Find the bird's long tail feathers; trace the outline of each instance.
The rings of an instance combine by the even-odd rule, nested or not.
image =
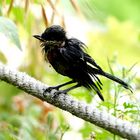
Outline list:
[[[103,89],[101,88],[101,85],[99,85],[98,81],[96,81],[97,82],[97,85],[93,81],[91,82],[90,87],[89,89],[94,89],[102,101],[104,101],[104,98],[103,95],[101,94],[100,89]],[[98,86],[97,86],[98,85]]]
[[[95,80],[97,85],[99,86],[94,85],[95,83],[94,82],[89,84],[93,85],[92,86],[92,87],[97,93],[102,100],[103,100],[103,97],[101,93],[100,94],[100,89],[102,89],[101,86],[102,88],[102,84],[100,80],[97,76],[98,75],[100,75],[112,80],[120,84],[125,88],[130,90],[132,93],[132,89],[131,86],[122,80],[108,73],[107,73],[100,69],[98,69],[88,66],[88,72]],[[96,86],[96,91],[95,89]]]
[[[131,86],[127,84],[127,83],[120,79],[110,74],[105,72],[100,72],[102,73],[98,73],[98,74],[106,77],[120,84],[125,88],[130,90],[132,93]]]
[[[102,84],[99,78],[98,79],[98,75],[104,76],[105,77],[116,82],[120,84],[125,88],[130,90],[132,93],[132,89],[131,86],[122,80],[110,74],[105,72],[101,69],[97,69],[92,67],[88,65],[87,69],[88,75],[87,75],[83,78],[85,79],[83,85],[84,86],[89,89],[94,89],[100,98],[100,99],[104,101],[104,99],[100,91],[101,89],[102,91]],[[93,77],[94,81],[92,79]]]

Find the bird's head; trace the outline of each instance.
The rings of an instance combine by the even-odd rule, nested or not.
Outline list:
[[[40,35],[34,35],[35,38],[41,41],[41,46],[50,47],[61,46],[61,45],[66,39],[66,33],[64,29],[65,28],[60,27],[62,26],[57,25],[53,25],[49,27]]]

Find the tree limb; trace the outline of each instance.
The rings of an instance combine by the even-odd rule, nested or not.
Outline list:
[[[44,91],[47,87],[46,85],[35,79],[22,72],[17,71],[7,67],[2,64],[0,64],[0,79],[15,86],[20,89],[21,89],[30,94],[57,107],[63,110],[65,110],[76,116],[85,120],[93,124],[103,128],[107,130],[112,133],[131,140],[140,140],[140,131],[139,127],[132,123],[124,120],[119,119],[111,115],[106,112],[102,112],[96,108],[90,105],[85,104],[84,102],[78,101],[74,99],[70,96],[67,94],[61,94],[57,96],[55,96],[55,90],[50,91],[50,93],[45,92],[45,97],[43,93]]]

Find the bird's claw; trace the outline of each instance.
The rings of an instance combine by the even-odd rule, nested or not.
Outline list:
[[[49,87],[45,89],[44,92],[50,92],[54,89],[58,90],[57,89],[53,87]]]
[[[57,97],[61,94],[65,94],[68,93],[64,90],[59,90],[55,92],[53,96],[53,98]]]
[[[54,96],[52,97],[58,97],[59,94],[66,94],[67,93],[66,90],[59,90],[59,88],[57,87],[49,87],[45,89],[43,93],[43,96],[46,97],[46,92],[51,92],[53,90],[57,90],[54,92]]]
[[[49,92],[51,92],[53,90],[58,90],[56,91],[60,90],[56,87],[49,87],[45,89],[43,93],[43,96],[46,97],[46,93]]]

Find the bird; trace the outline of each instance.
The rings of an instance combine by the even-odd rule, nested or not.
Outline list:
[[[53,25],[51,26],[46,28],[44,32],[42,34],[38,35],[33,35],[33,38],[34,37],[40,41],[40,45],[42,48],[43,56],[44,54],[45,61],[49,61],[49,62],[55,70],[58,73],[64,76],[68,76],[71,80],[65,83],[47,88],[46,90],[56,89],[59,93],[63,93],[65,94],[70,91],[78,87],[82,86],[89,90],[89,91],[93,91],[98,94],[99,98],[104,102],[104,98],[101,92],[103,85],[100,79],[99,80],[99,76],[103,76],[118,83],[123,86],[123,87],[132,91],[130,85],[125,82],[119,78],[104,71],[86,51],[86,47],[87,47],[83,42],[78,39],[73,37],[69,38],[67,37],[67,33],[64,28],[59,25]],[[68,88],[63,90],[59,90],[60,88],[73,83],[75,84]]]

